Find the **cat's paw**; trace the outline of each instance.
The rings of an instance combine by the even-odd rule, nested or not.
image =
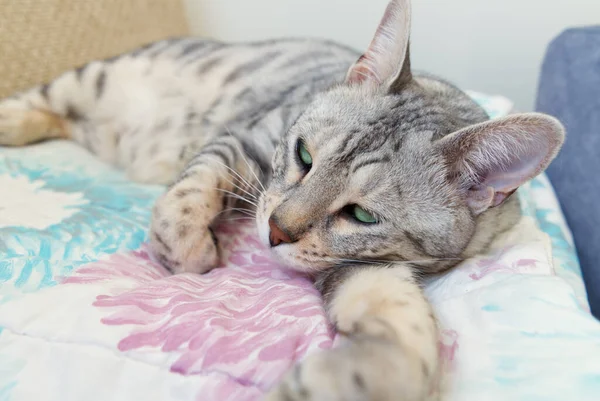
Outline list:
[[[342,347],[326,351],[310,356],[303,362],[292,369],[278,386],[267,395],[264,401],[368,401],[372,400],[383,401],[422,401],[427,399],[428,389],[427,378],[420,363],[409,357],[399,345],[379,339],[367,339],[350,342]]]
[[[212,218],[216,213],[217,204],[210,194],[196,188],[176,185],[159,198],[154,208],[150,232],[150,243],[152,252],[160,263],[175,274],[188,272],[193,273],[205,273],[218,266],[220,262],[220,255],[217,238],[210,226]]]

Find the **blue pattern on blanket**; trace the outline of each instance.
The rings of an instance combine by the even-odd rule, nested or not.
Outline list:
[[[79,171],[77,161],[71,169],[57,168],[53,162],[56,157],[42,157],[41,161],[29,156],[38,148],[33,148],[26,157],[3,156],[16,150],[0,152],[0,184],[7,186],[5,200],[0,200],[0,216],[6,216],[0,227],[0,283],[3,288],[0,301],[4,301],[16,293],[34,291],[40,288],[56,284],[58,278],[68,276],[74,268],[122,249],[136,249],[145,241],[151,208],[161,188],[134,184],[120,174],[107,167],[90,175]],[[25,224],[11,225],[10,216],[21,216]],[[27,216],[36,216],[34,224],[27,224]],[[82,152],[75,151],[75,156],[82,156]],[[13,291],[7,291],[7,287],[12,287]]]

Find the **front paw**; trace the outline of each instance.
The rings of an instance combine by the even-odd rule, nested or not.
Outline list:
[[[429,392],[429,372],[426,372],[420,361],[410,357],[410,350],[405,350],[398,344],[378,339],[353,340],[344,346],[308,357],[305,361],[291,370],[277,387],[267,395],[266,401],[414,401],[425,401]]]
[[[210,194],[205,194],[200,190],[192,188],[181,188],[173,187],[157,201],[154,208],[150,231],[150,239],[151,251],[161,264],[175,274],[187,272],[194,273],[205,273],[218,266],[220,262],[220,255],[217,238],[210,226],[212,218],[216,212],[216,203],[210,198]]]

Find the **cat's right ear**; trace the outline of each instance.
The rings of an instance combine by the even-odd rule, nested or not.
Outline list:
[[[448,135],[436,141],[435,145],[448,166],[448,176],[456,182],[473,214],[477,215],[504,202],[519,186],[544,171],[557,154],[564,141],[564,128],[559,121],[548,115],[537,113],[516,114],[470,126]]]
[[[410,0],[391,0],[374,36],[367,50],[348,71],[345,83],[352,84],[369,85],[383,87],[389,91],[397,92],[412,79],[410,66],[409,47],[411,12]]]

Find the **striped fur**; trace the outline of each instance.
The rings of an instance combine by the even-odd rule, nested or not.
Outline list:
[[[531,113],[490,122],[482,109],[451,84],[426,74],[416,74],[410,69],[409,44],[410,3],[406,0],[391,0],[369,49],[362,56],[343,46],[323,40],[292,39],[236,44],[193,38],[163,40],[110,60],[96,61],[64,74],[53,81],[0,102],[0,145],[21,145],[51,138],[71,138],[101,158],[125,169],[131,178],[140,182],[170,184],[168,189],[155,205],[150,233],[153,252],[163,265],[175,272],[205,273],[219,264],[218,240],[211,229],[222,217],[235,210],[255,216],[260,237],[286,265],[314,274],[334,323],[348,339],[348,346],[312,357],[293,370],[269,396],[269,400],[423,400],[431,394],[437,379],[436,322],[418,286],[417,276],[446,270],[465,258],[483,251],[496,234],[509,228],[520,218],[517,200],[510,196],[520,184],[542,171],[552,160],[563,142],[563,127],[551,117]],[[347,211],[357,204],[377,217],[374,225],[359,222]],[[312,166],[303,165],[297,153],[300,141],[312,156]]]

